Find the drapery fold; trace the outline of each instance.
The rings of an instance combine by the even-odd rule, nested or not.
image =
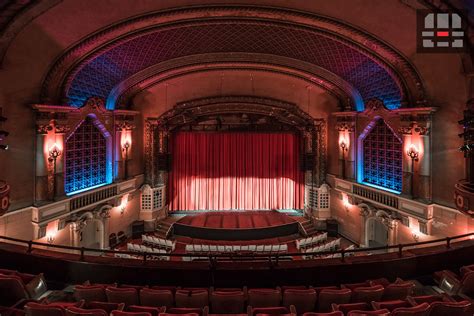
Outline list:
[[[277,209],[302,209],[304,202],[304,174],[299,168],[299,136],[292,133],[252,133],[214,132],[179,132],[174,134],[171,141],[172,167],[169,176],[169,192],[170,210],[254,210]]]

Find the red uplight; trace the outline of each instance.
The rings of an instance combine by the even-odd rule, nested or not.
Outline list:
[[[446,32],[438,31],[437,34],[438,37],[447,37],[449,36],[449,32]]]

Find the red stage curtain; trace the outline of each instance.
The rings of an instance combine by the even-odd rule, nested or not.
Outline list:
[[[201,132],[178,132],[173,135],[171,143],[172,163],[172,168],[169,179],[169,192],[170,210],[229,210],[233,209],[248,210],[281,209],[303,209],[304,199],[304,174],[299,168],[299,137],[291,133],[251,133]]]

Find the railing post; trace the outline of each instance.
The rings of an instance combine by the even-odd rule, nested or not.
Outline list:
[[[147,253],[145,252],[143,252],[143,263],[145,266],[147,259]]]
[[[447,244],[446,246],[449,250],[451,247],[451,238],[449,237],[446,238],[446,242]]]
[[[85,257],[84,259],[84,251],[85,251],[84,247],[81,247],[80,252],[80,261],[84,261]]]
[[[32,251],[32,240],[29,240],[28,242],[28,246],[27,253],[31,253]]]
[[[277,254],[276,257],[276,264],[278,267],[279,261],[279,254]]]
[[[345,262],[345,252],[343,248],[341,251],[341,261],[344,262]]]
[[[404,245],[400,244],[398,246],[398,255],[401,259],[402,256],[403,246]]]

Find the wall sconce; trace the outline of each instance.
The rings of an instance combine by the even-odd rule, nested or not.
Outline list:
[[[55,143],[50,147],[49,152],[49,156],[48,161],[53,163],[53,197],[57,196],[56,195],[56,181],[55,177],[56,173],[57,160],[62,154],[62,152],[59,146]]]
[[[344,208],[346,211],[346,213],[349,213],[350,207],[352,205],[349,201],[348,196],[344,194],[342,197],[342,200]]]
[[[342,179],[344,179],[346,178],[345,173],[345,152],[348,151],[348,145],[344,139],[342,139],[339,144],[341,148],[342,152]]]
[[[122,214],[123,216],[126,209],[128,202],[128,195],[126,195],[122,197],[122,201],[119,207],[120,212],[121,216]]]
[[[55,240],[55,235],[53,234],[49,234],[46,239],[47,239],[47,243],[49,244],[53,244]]]
[[[127,179],[128,177],[128,151],[131,145],[130,140],[127,139],[122,145],[122,151],[125,152],[124,167],[124,178]]]
[[[120,207],[120,214],[123,215],[125,211],[126,207],[125,203],[124,205],[123,203]]]
[[[410,193],[413,199],[414,195],[414,169],[415,161],[418,161],[419,159],[419,151],[417,147],[413,144],[411,144],[408,149],[407,151],[407,155],[411,160],[411,171],[410,184],[411,182],[410,189]]]
[[[412,230],[412,237],[417,244],[419,241],[420,236],[418,232],[416,230]]]

